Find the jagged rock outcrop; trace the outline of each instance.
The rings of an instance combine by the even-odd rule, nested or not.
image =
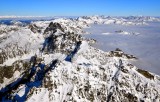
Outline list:
[[[82,39],[81,35],[76,34],[68,32],[66,34],[63,29],[59,23],[55,23],[51,22],[44,32],[45,40],[44,44],[43,45],[42,52],[48,53],[49,52],[58,52],[66,54],[68,54],[72,52],[76,46],[78,42],[82,41]]]
[[[62,30],[60,31],[64,32],[64,30],[59,23],[55,23],[51,22],[47,28],[45,29],[44,34],[49,33],[55,33],[57,29]]]
[[[25,54],[27,54],[27,53],[29,49],[27,49],[27,44],[26,46],[25,44],[26,48],[19,47],[18,44],[18,43],[13,44],[9,43],[10,44],[6,44],[3,48],[4,49],[0,48],[0,64],[2,64],[7,60],[11,58],[15,58],[17,56],[21,56]]]
[[[29,27],[19,27],[18,30],[9,32],[2,34],[5,36],[0,37],[0,38],[2,42],[0,44],[0,64],[4,65],[8,62],[13,59],[13,60],[19,58],[23,57],[24,55],[36,52],[41,46],[40,43],[42,43],[44,38],[43,37],[41,34],[34,33],[29,29],[27,28]]]
[[[18,80],[18,78],[22,77],[23,73],[27,70],[28,70],[30,65],[29,62],[21,60],[17,60],[19,61],[15,61],[12,65],[8,66],[4,65],[6,66],[0,66],[0,74],[1,72],[0,79],[0,89],[1,89],[0,93],[6,90],[3,89],[8,85],[12,83],[17,80]]]
[[[30,24],[28,28],[34,33],[41,33],[41,28],[39,27],[35,24]]]
[[[118,48],[114,51],[110,51],[108,55],[110,57],[115,57],[113,56],[117,57],[120,57],[130,59],[137,59],[134,55],[126,54],[120,49]]]

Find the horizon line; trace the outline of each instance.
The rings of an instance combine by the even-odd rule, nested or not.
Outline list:
[[[111,15],[113,16],[109,15],[105,15],[101,14],[103,15],[76,15],[72,16],[74,15],[68,16],[70,15],[64,16],[57,16],[59,15],[55,16],[57,15],[51,16],[23,16],[9,15],[2,15],[4,16],[0,15],[0,18],[31,18],[40,17],[38,18],[47,17],[74,17],[87,16],[106,16],[110,17],[108,16],[115,17],[128,17],[132,16],[139,17],[160,17],[160,16],[156,16],[144,15],[129,15],[125,16],[127,15],[121,16],[123,15],[119,16],[117,16],[113,15],[115,16]]]

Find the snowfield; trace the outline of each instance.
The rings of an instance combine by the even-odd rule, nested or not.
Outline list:
[[[160,23],[156,23],[157,25],[152,25],[151,22],[160,22],[159,18],[149,17],[123,17],[87,16],[74,18],[57,18],[52,20],[42,21],[35,21],[23,26],[18,20],[18,24],[15,22],[11,25],[0,24],[0,101],[37,102],[101,102],[117,102],[121,101],[130,102],[160,102],[160,76],[153,73],[154,69],[150,72],[138,67],[137,63],[141,61],[145,62],[148,54],[144,53],[143,51],[148,51],[152,48],[159,52],[157,40],[160,38],[158,34],[160,30],[154,28]],[[158,62],[157,53],[152,53],[152,54]],[[157,31],[151,35],[156,37],[151,37],[150,31]],[[140,29],[132,29],[132,27],[136,27]],[[131,65],[131,61],[136,63]],[[149,27],[151,29],[146,29],[145,27]],[[144,60],[141,54],[144,54]],[[154,67],[154,63],[150,65]],[[145,45],[146,41],[148,45]]]

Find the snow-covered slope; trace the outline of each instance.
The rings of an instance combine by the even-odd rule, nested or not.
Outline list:
[[[47,76],[46,77],[45,76],[46,80],[42,85],[46,86],[52,82],[52,84],[48,90],[50,97],[48,97],[50,101],[61,101],[59,102],[68,101],[88,102],[92,101],[97,102],[101,101],[116,102],[123,101],[127,102],[132,101],[130,102],[137,101],[149,101],[160,101],[159,93],[160,91],[158,88],[160,82],[159,77],[153,74],[139,69],[132,65],[126,61],[120,58],[109,57],[103,52],[88,46],[86,49],[78,52],[73,59],[72,63],[66,61],[62,61],[57,64],[53,71],[48,72]],[[35,98],[39,93],[33,95],[33,97],[29,98],[29,100],[32,99],[37,99]],[[48,94],[47,91],[46,94]]]
[[[119,49],[115,51],[109,52],[104,52],[100,50],[90,46],[88,42],[96,42],[92,39],[86,39],[76,33],[83,33],[82,28],[87,27],[89,23],[93,21],[87,20],[86,22],[81,19],[87,19],[89,18],[69,19],[60,18],[55,20],[49,21],[42,21],[32,22],[31,24],[24,27],[16,25],[17,30],[12,30],[12,26],[5,26],[10,30],[5,30],[6,32],[1,33],[3,39],[0,43],[0,101],[26,101],[31,102],[35,101],[50,102],[54,101],[59,102],[71,102],[75,101],[80,102],[97,102],[101,101],[114,102],[124,101],[127,102],[142,101],[149,102],[151,101],[156,102],[160,102],[160,78],[159,76],[144,70],[139,69],[133,65],[128,62],[129,59],[137,59],[132,55],[126,54]],[[96,16],[91,19],[100,23],[104,17],[97,18]],[[4,29],[1,27],[2,31]]]
[[[147,25],[147,22],[154,21],[158,21],[159,23],[160,19],[159,18],[153,17],[148,17],[138,16],[122,17],[112,17],[108,16],[110,17],[100,16],[82,16],[84,17],[79,17],[77,20],[81,22],[85,22],[89,24],[93,23],[96,24],[111,24],[126,25]]]

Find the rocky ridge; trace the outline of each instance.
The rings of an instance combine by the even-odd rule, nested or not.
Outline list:
[[[156,102],[160,101],[160,78],[159,76],[144,70],[140,69],[129,63],[126,59],[135,58],[135,57],[131,55],[125,54],[119,49],[107,53],[95,48],[91,47],[86,39],[82,37],[69,27],[67,27],[68,23],[63,22],[67,20],[62,20],[62,25],[59,20],[55,20],[55,22],[46,22],[42,24],[46,25],[45,27],[37,24],[43,21],[36,22],[31,26],[23,27],[18,30],[14,32],[8,33],[8,38],[1,43],[1,55],[0,59],[2,59],[0,68],[1,72],[0,81],[0,100],[5,101],[39,101],[46,101],[71,102],[75,101],[80,102],[93,102],[100,101],[115,102],[124,101],[128,102],[131,101],[136,102],[143,101],[148,102],[152,101]],[[19,43],[23,40],[18,40],[20,39],[24,39],[23,44]],[[16,42],[18,45],[13,46]],[[7,47],[5,46],[11,44]]]

